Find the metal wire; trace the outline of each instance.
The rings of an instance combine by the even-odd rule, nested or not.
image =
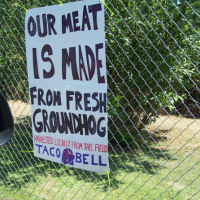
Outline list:
[[[200,167],[199,163],[200,143],[200,81],[199,59],[200,49],[200,2],[196,0],[140,0],[105,0],[106,58],[108,83],[109,143],[109,154],[111,182],[108,186],[108,177],[104,174],[99,174],[66,167],[62,165],[36,158],[33,154],[29,98],[25,54],[24,18],[26,12],[23,7],[27,9],[43,6],[58,4],[57,0],[26,1],[28,0],[8,1],[3,0],[0,4],[0,11],[1,15],[0,24],[0,89],[7,98],[15,121],[15,130],[13,140],[0,149],[0,191],[4,188],[12,190],[31,199],[141,199],[200,199],[199,185],[200,181],[199,174]],[[61,2],[74,2],[65,0]]]

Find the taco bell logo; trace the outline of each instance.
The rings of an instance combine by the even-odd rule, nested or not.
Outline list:
[[[75,157],[73,154],[72,150],[68,148],[67,148],[63,150],[62,159],[62,163],[67,164],[73,165],[75,163],[73,162]]]

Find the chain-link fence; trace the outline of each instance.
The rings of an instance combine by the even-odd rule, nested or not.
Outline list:
[[[199,187],[200,183],[200,165],[199,161],[200,151],[200,92],[199,84],[200,76],[199,66],[200,28],[200,0],[108,0],[104,1],[106,10],[106,55],[108,84],[109,144],[110,175],[94,173],[68,167],[34,157],[33,151],[30,115],[28,85],[26,69],[24,23],[26,9],[37,7],[57,4],[62,2],[55,0],[8,0],[1,0],[0,5],[0,89],[7,98],[14,116],[15,126],[14,136],[9,143],[0,148],[0,198],[21,199],[145,199],[200,199]]]

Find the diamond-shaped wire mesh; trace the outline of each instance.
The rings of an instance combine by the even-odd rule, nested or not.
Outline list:
[[[28,85],[26,68],[24,27],[25,9],[57,4],[61,1],[54,0],[37,0],[33,1],[23,0],[1,0],[0,5],[0,90],[6,97],[14,117],[15,125],[14,136],[11,141],[0,149],[0,198],[31,199],[144,199],[200,199],[199,187],[200,183],[199,173],[200,169],[199,159],[200,151],[200,81],[199,59],[200,47],[200,0],[104,0],[106,12],[105,16],[106,20],[106,51],[108,86],[109,137],[110,185],[106,174],[99,174],[71,168],[34,157],[33,152]]]

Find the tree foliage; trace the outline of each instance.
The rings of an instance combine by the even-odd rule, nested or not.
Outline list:
[[[159,114],[159,109],[167,109],[172,111],[175,107],[175,103],[179,102],[184,102],[185,98],[190,98],[190,91],[194,89],[199,90],[198,86],[200,77],[199,70],[199,22],[199,15],[200,1],[182,1],[163,0],[159,1],[153,0],[147,1],[143,0],[139,1],[116,1],[112,0],[108,5],[114,14],[107,13],[107,53],[108,61],[107,61],[109,84],[109,91],[110,127],[111,133],[115,133],[115,141],[122,142],[129,141],[141,134],[141,130]]]

